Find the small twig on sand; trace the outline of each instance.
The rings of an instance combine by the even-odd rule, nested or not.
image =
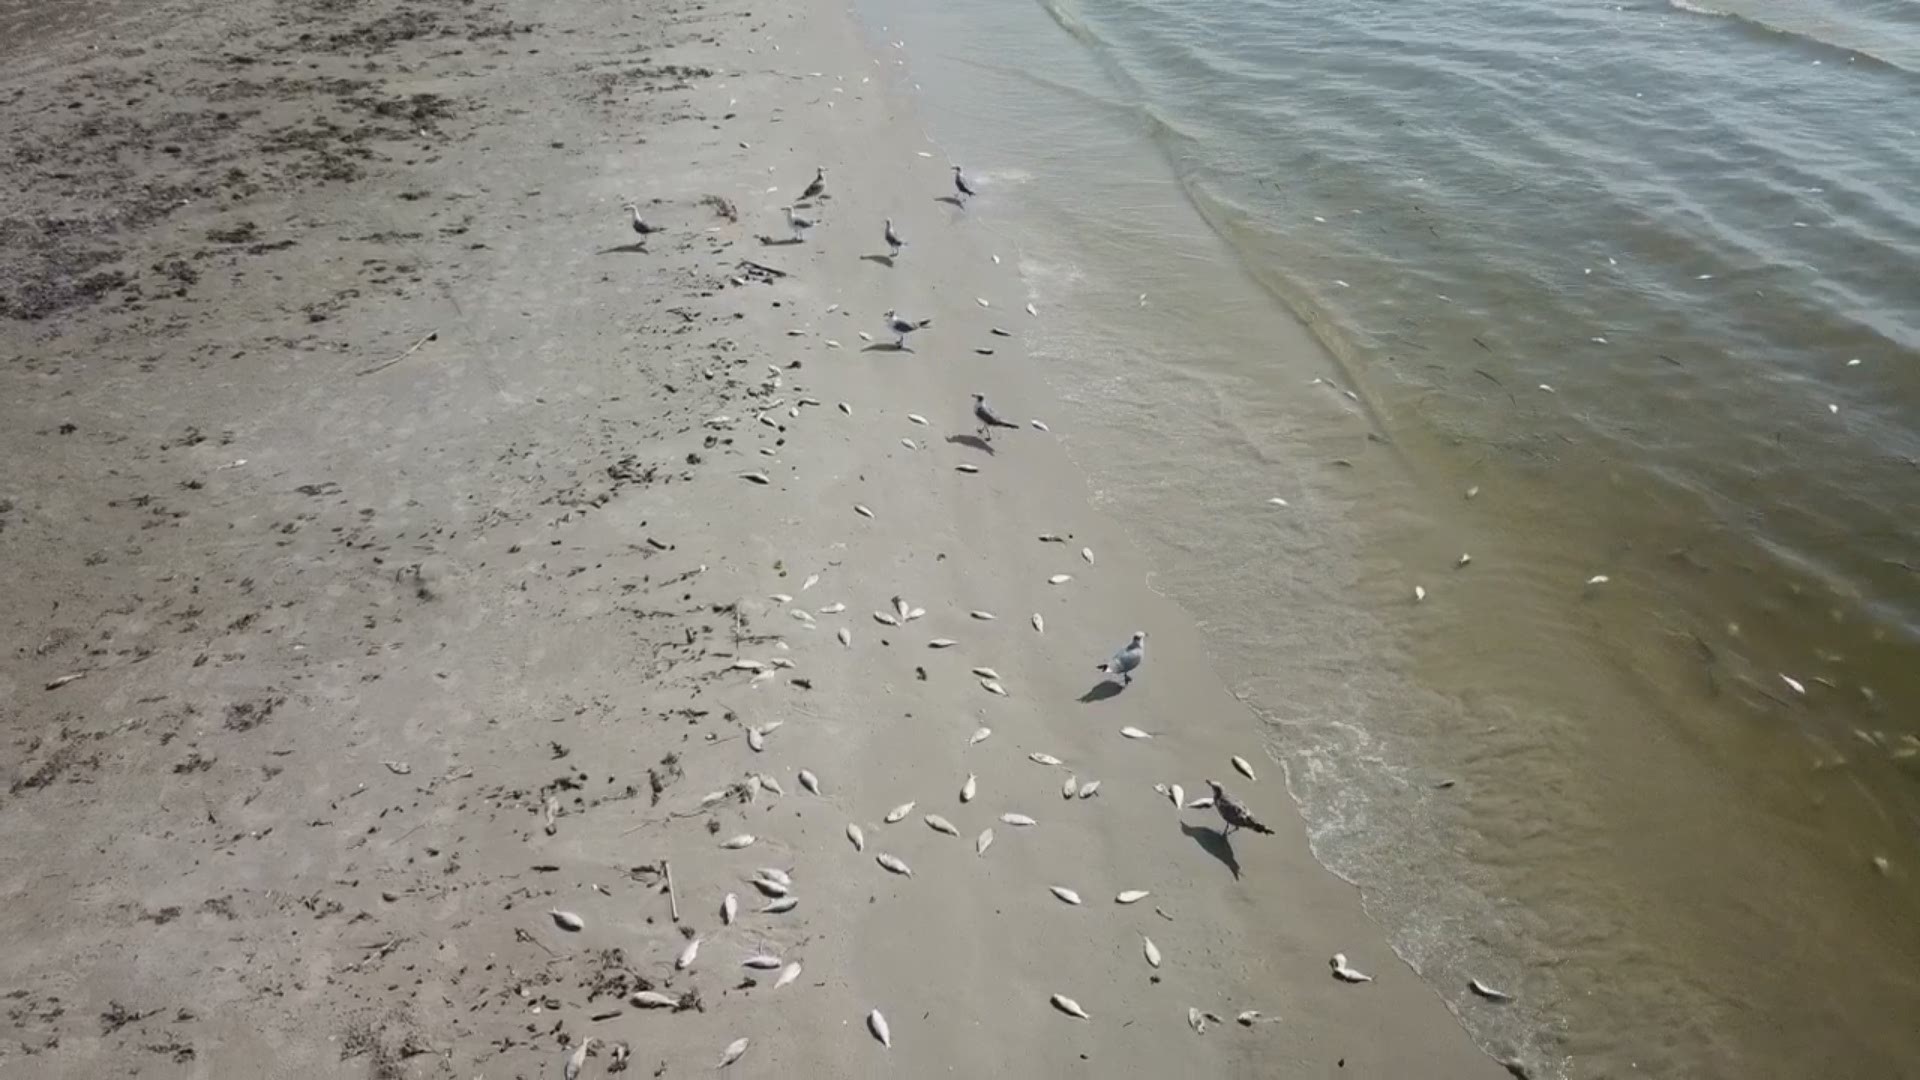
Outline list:
[[[670,913],[673,920],[677,923],[680,917],[678,912],[677,897],[674,887],[670,861],[662,859],[662,864],[670,898]]]
[[[764,273],[776,278],[783,278],[787,276],[787,272],[747,259],[743,259],[740,264],[752,270]]]
[[[438,334],[437,329],[428,333],[400,354],[378,364],[354,373],[359,376],[375,373],[393,365],[405,359],[427,343],[437,339]]]

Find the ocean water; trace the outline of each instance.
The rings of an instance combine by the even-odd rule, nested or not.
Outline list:
[[[1154,582],[1201,621],[1221,674],[1264,725],[1324,865],[1359,885],[1370,913],[1481,1043],[1550,1077],[1920,1077],[1920,4],[1911,0],[1681,0],[1620,5],[1497,0],[1474,5],[1223,0],[859,0],[855,7],[939,142],[984,188],[961,227],[992,231],[1041,309],[1028,343],[1076,422],[1069,444],[1102,507],[1127,524],[1161,568]],[[1516,992],[1508,1006],[1473,998],[1469,977]]]

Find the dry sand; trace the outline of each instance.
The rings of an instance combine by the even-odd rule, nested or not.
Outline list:
[[[990,228],[993,187],[967,212],[945,202],[949,164],[915,124],[891,49],[872,55],[835,5],[480,3],[234,3],[143,12],[105,8],[17,39],[6,80],[5,309],[0,426],[7,794],[0,802],[0,988],[8,994],[0,1076],[555,1077],[583,1038],[598,1039],[582,1075],[708,1073],[741,1037],[740,1076],[1501,1076],[1307,848],[1256,724],[1212,676],[1188,615],[1147,589],[1148,567],[1088,500],[1059,443],[1074,431],[1019,348],[1028,296]],[[1208,775],[1226,781],[1279,835],[1220,837],[1211,811],[1175,812],[1157,781],[1203,796]],[[807,244],[762,244],[819,163],[829,176]],[[1137,627],[1152,635],[1140,679],[1116,695],[1093,668]],[[864,347],[888,307],[935,320],[905,354]],[[1009,417],[1049,421],[975,444],[967,394],[980,389]],[[790,871],[797,908],[770,915],[750,878],[760,866]],[[666,231],[638,248],[617,207],[630,196]],[[790,986],[740,962],[762,951],[804,965]],[[896,267],[874,260],[889,213],[911,245]],[[1336,950],[1378,981],[1355,987],[1329,976]],[[624,1000],[641,988],[675,995],[683,1009],[644,1010]],[[927,614],[898,627],[875,621],[896,595]],[[1102,782],[1095,798],[1063,800],[1067,775]],[[890,1051],[865,1029],[875,1007],[890,1020]],[[792,663],[757,681],[735,659]],[[972,667],[994,667],[1009,694],[987,692]],[[1049,1007],[1056,992],[1078,1000],[1088,1022]],[[689,971],[674,966],[690,936],[704,943]],[[1254,759],[1257,784],[1233,774],[1234,753]],[[759,753],[745,732],[779,720]],[[1190,1007],[1225,1019],[1196,1034]]]

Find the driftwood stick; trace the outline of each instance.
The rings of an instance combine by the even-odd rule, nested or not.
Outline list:
[[[677,923],[680,919],[677,903],[677,896],[674,887],[670,861],[663,859],[662,863],[670,898],[670,911],[672,919]]]
[[[354,373],[359,376],[363,376],[381,371],[405,359],[421,348],[424,344],[437,339],[438,334],[437,329],[428,333],[400,354],[378,364]]]

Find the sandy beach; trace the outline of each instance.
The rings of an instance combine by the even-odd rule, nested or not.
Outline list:
[[[12,8],[5,137],[19,182],[0,195],[0,422],[6,794],[0,802],[0,986],[8,996],[0,1075],[24,1077],[558,1077],[590,1037],[581,1076],[708,1074],[741,1039],[734,1075],[1505,1077],[1429,988],[1390,951],[1353,890],[1317,865],[1253,720],[1213,675],[1190,614],[1147,587],[1150,566],[1095,509],[1060,443],[1075,426],[1021,350],[1022,330],[1047,314],[974,221],[1003,191],[954,205],[948,161],[898,91],[903,69],[835,4],[320,3],[241,0],[38,24]],[[1223,835],[1213,810],[1177,808],[1156,784],[1201,797],[1217,778],[1276,833]],[[1094,668],[1137,629],[1149,633],[1147,661],[1124,690]],[[827,175],[810,236],[791,244],[783,215],[820,166]],[[978,440],[968,395],[978,390],[1020,428]],[[881,324],[887,309],[933,321],[898,352]],[[659,233],[638,240],[619,207],[630,198]],[[1336,952],[1373,982],[1334,979]],[[883,217],[909,245],[887,262]]]

